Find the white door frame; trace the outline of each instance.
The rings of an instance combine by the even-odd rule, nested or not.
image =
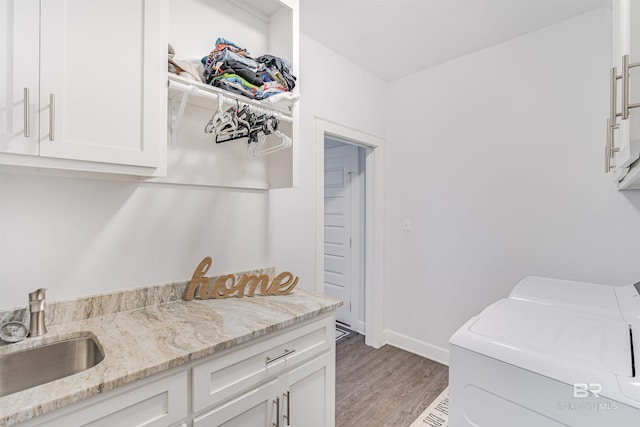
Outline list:
[[[314,129],[316,153],[316,203],[315,266],[316,273],[315,284],[317,292],[323,293],[324,273],[324,145],[325,135],[352,143],[366,149],[366,158],[365,177],[366,181],[365,228],[365,343],[379,349],[383,344],[383,301],[382,297],[383,269],[383,175],[382,163],[383,159],[383,139],[315,116]]]

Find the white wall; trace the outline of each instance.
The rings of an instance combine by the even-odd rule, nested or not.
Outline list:
[[[42,286],[48,288],[48,301],[61,300],[131,288],[188,280],[201,259],[210,255],[214,260],[211,275],[270,266],[267,248],[267,213],[269,200],[267,192],[234,191],[221,189],[47,176],[43,175],[0,174],[0,309],[27,306],[27,293]]]
[[[383,137],[386,123],[385,98],[385,84],[363,69],[356,66],[347,59],[336,54],[306,35],[301,33],[300,99],[300,184],[296,189],[275,190],[270,193],[270,246],[275,265],[290,266],[291,271],[300,276],[300,286],[310,289],[315,287],[315,206],[316,201],[314,121],[316,117],[347,127]]]
[[[617,192],[611,178],[603,173],[603,156],[608,100],[608,71],[611,58],[610,12],[599,10],[418,73],[389,85],[388,137],[386,147],[385,319],[390,341],[409,343],[412,347],[445,360],[448,338],[460,325],[492,302],[506,296],[516,282],[529,274],[618,285],[640,281],[640,192]],[[412,218],[414,231],[402,232],[402,218]]]
[[[41,286],[48,287],[48,299],[52,301],[189,279],[201,259],[210,254],[215,260],[210,275],[275,265],[279,269],[287,269],[300,276],[300,287],[314,289],[315,174],[314,119],[316,115],[356,129],[382,134],[385,126],[384,84],[304,35],[301,40],[300,101],[301,119],[300,188],[265,192],[183,186],[24,174],[0,173],[0,310],[26,305],[27,293]],[[338,70],[345,80],[338,80],[326,70]]]

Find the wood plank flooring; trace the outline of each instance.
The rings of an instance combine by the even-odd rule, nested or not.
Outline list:
[[[340,339],[336,346],[336,427],[408,427],[448,385],[448,367],[405,351],[387,345],[377,349],[366,346],[362,335],[356,335],[352,337]]]

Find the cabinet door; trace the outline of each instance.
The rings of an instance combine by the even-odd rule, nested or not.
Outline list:
[[[38,68],[39,46],[39,0],[0,0],[0,60],[0,152],[34,155],[38,155]]]
[[[283,406],[280,426],[311,427],[326,427],[335,425],[335,352],[331,351],[322,356],[312,360],[291,371],[283,378],[284,390],[282,397]]]
[[[41,0],[40,108],[40,156],[151,167],[159,166],[160,144],[166,144],[166,0]]]
[[[276,420],[280,414],[278,405],[281,403],[279,397],[279,380],[273,380],[246,393],[198,417],[193,420],[193,427],[212,427],[216,426],[233,427],[270,427],[277,424]]]
[[[640,3],[634,0],[615,0],[613,12],[614,22],[614,35],[613,64],[617,69],[618,74],[622,74],[622,59],[624,55],[629,55],[629,63],[640,62]],[[614,140],[619,149],[616,160],[616,165],[619,171],[623,170],[640,157],[640,108],[630,110],[629,119],[625,120],[617,119],[618,127],[614,134]],[[640,67],[631,68],[629,83],[630,103],[640,103]],[[621,110],[622,90],[619,82],[617,86],[618,114]]]

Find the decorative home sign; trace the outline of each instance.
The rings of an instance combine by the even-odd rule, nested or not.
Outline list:
[[[245,296],[245,290],[247,296],[253,297],[258,287],[261,295],[285,295],[291,292],[298,283],[298,277],[289,272],[283,272],[278,275],[269,283],[270,278],[268,274],[256,275],[243,274],[236,283],[236,275],[224,275],[220,276],[211,284],[211,278],[204,276],[211,266],[213,261],[211,257],[205,257],[197,267],[188,286],[186,296],[187,301],[193,300],[197,295],[200,299],[205,300],[211,298],[221,299],[235,294],[241,298]]]

